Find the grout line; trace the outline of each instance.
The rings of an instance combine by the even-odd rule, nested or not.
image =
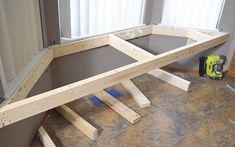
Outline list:
[[[175,141],[171,144],[170,143],[169,147],[172,147],[182,140],[188,135],[190,134],[187,133]]]

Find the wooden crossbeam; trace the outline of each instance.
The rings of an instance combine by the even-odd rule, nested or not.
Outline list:
[[[107,42],[108,36],[110,34],[106,34],[104,35],[103,35],[85,39],[59,45],[50,46],[49,49],[53,50],[54,58],[55,58],[71,54],[76,53],[83,51],[89,50],[94,48],[101,47],[107,45],[108,45],[108,40]],[[125,39],[132,39],[138,37],[147,36],[145,35],[150,35],[151,33],[152,26],[151,25],[147,26],[144,26],[131,29],[115,32],[111,33],[120,36]]]
[[[56,146],[49,136],[45,129],[42,127],[40,127],[38,132],[39,136],[39,137],[41,141],[44,146],[45,147],[56,147]]]
[[[141,108],[145,108],[151,106],[151,102],[148,99],[138,88],[131,80],[124,80],[126,81],[122,81],[121,83],[123,87],[127,90],[132,97]]]
[[[77,128],[81,131],[92,140],[93,140],[93,141],[97,139],[97,129],[94,127],[80,116],[68,107],[64,105],[61,106],[56,108],[57,113],[58,112],[66,119],[71,123]]]
[[[109,45],[131,57],[132,57],[137,60],[145,60],[147,55],[149,58],[149,56],[153,57],[151,54],[144,50],[141,50],[137,47],[130,43],[125,43],[127,42],[118,37],[114,35],[110,35],[109,38]],[[151,105],[151,103],[143,94],[135,85],[135,84],[131,82],[133,81],[127,80],[120,83],[124,86],[124,87],[131,95],[140,107],[143,108],[147,107]]]
[[[129,56],[139,61],[153,58],[156,56],[140,48],[114,35],[110,35],[109,38],[109,45],[115,48]],[[179,88],[183,90],[188,91],[189,87],[191,82],[176,76],[163,70],[159,69],[156,69],[148,73],[166,82]]]
[[[140,107],[143,108],[149,107],[151,104],[151,103],[145,96],[136,86],[131,80],[126,80],[120,83],[123,85],[123,86],[130,94]]]
[[[129,56],[139,61],[146,60],[146,59],[155,57],[155,56],[148,52],[128,42],[120,38],[115,35],[111,35],[113,34],[109,35],[109,37],[108,41],[109,45],[120,51]]]
[[[187,37],[196,41],[198,41],[207,40],[212,38],[213,37],[208,35],[195,30],[189,30],[187,34]]]
[[[169,36],[182,37],[187,38],[188,30],[184,28],[174,27],[163,25],[154,25],[152,29],[152,34],[159,35],[165,35]]]
[[[192,39],[196,41],[201,41],[205,40],[210,39],[214,36],[216,35],[220,35],[220,32],[213,32],[207,31],[205,30],[206,33],[203,33],[198,30],[193,29],[189,28],[179,27],[172,26],[160,25],[154,25],[152,29],[152,34],[161,35],[173,36],[187,38]],[[212,34],[213,35],[208,35],[208,34]]]
[[[158,55],[153,58],[144,60],[145,61],[139,61],[116,69],[94,76],[90,78],[67,85],[44,93],[34,96],[28,98],[5,106],[0,109],[0,127],[3,127],[24,119],[46,111],[83,97],[87,95],[106,88],[119,83],[125,80],[130,79],[148,72],[155,69],[168,65],[190,55],[196,54],[200,52],[204,51],[221,44],[225,43],[229,38],[229,33],[221,33],[215,36],[208,40],[197,42],[172,50]]]
[[[100,99],[102,101],[114,111],[121,115],[124,118],[129,121],[129,122],[133,124],[139,120],[141,116],[134,111],[118,100],[106,92],[107,91],[102,90],[93,94]]]

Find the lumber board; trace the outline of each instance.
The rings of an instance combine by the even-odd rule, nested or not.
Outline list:
[[[94,95],[100,99],[102,101],[114,111],[121,115],[121,116],[127,120],[132,124],[137,123],[135,122],[139,121],[141,116],[134,111],[118,100],[106,92],[107,91],[102,90],[101,91],[95,92]]]
[[[192,39],[196,41],[201,41],[205,40],[210,39],[213,37],[211,36],[210,36],[201,32],[194,30],[189,30],[187,34],[187,37],[190,39]]]
[[[187,33],[188,35],[188,29],[177,27],[162,25],[154,25],[152,29],[152,34],[159,35],[165,35],[170,36],[181,37],[186,38],[188,37]]]
[[[153,58],[156,56],[152,54],[126,41],[121,39],[114,35],[109,35],[109,45],[115,48],[129,56],[139,61],[140,61]],[[188,91],[189,87],[191,82],[188,81],[183,79],[183,78],[178,77],[173,74],[172,74],[160,69],[155,69],[155,70],[148,73],[168,83],[181,89],[185,91]]]
[[[62,45],[57,45],[49,47],[50,48],[53,50],[53,57],[55,58],[71,54],[80,52],[91,49],[104,46],[107,45],[107,37],[105,34],[104,36],[100,36],[86,39],[82,40],[76,42],[66,43]]]
[[[50,46],[49,49],[53,50],[53,57],[55,58],[67,55],[84,51],[100,47],[108,45],[108,38],[109,34],[105,34],[105,35],[98,36],[84,39],[63,44],[59,45]],[[144,26],[126,30],[116,32],[112,33],[125,39],[132,39],[138,37],[147,36],[145,35],[150,35],[151,33],[152,26],[150,25],[148,26]]]
[[[152,31],[152,25],[147,25],[143,27],[140,27],[132,29],[127,30],[114,33],[111,33],[114,35],[120,37],[125,40],[133,39],[136,38],[145,36],[150,35],[151,35]],[[108,35],[110,35],[109,33]]]
[[[122,86],[127,90],[132,97],[141,108],[145,108],[150,106],[151,104],[151,103],[145,96],[136,86],[131,80],[126,80],[122,82],[121,81]]]
[[[215,31],[211,30],[202,29],[192,28],[184,27],[174,26],[159,24],[157,25],[153,25],[152,28],[152,34],[160,35],[164,35],[171,36],[187,38],[192,39],[196,41],[202,41],[202,38],[201,40],[200,36],[204,39],[212,37],[215,37],[219,35],[223,35],[224,32]]]
[[[164,81],[168,81],[166,82],[168,83],[185,91],[188,91],[190,86],[191,82],[179,77],[172,74],[170,74],[167,72],[163,70],[159,69],[156,69],[149,72],[150,75],[151,73],[151,75],[156,77]]]
[[[150,53],[124,40],[114,35],[109,35],[109,37],[108,41],[109,45],[120,51],[133,58],[137,60],[138,61],[145,60],[149,58],[153,58],[155,56]]]
[[[42,127],[40,127],[38,132],[39,136],[39,137],[41,141],[44,146],[45,147],[56,147],[56,146],[49,136],[45,129]]]
[[[193,43],[186,46],[175,49],[156,56],[150,59],[133,63],[110,71],[76,82],[53,90],[34,96],[28,98],[5,106],[0,109],[0,127],[3,127],[24,119],[59,106],[83,97],[87,95],[106,88],[119,83],[125,80],[130,79],[158,68],[165,66],[181,59],[190,55],[196,54],[200,52],[204,51],[221,44],[225,43],[229,38],[229,33],[224,33],[212,38],[208,40]]]
[[[26,98],[29,93],[33,87],[40,78],[43,73],[47,68],[53,59],[53,57],[52,50],[48,50],[48,48],[43,54],[39,61],[30,71],[28,75],[24,80],[23,78],[23,80],[18,87],[13,93],[9,98],[8,96],[7,103],[15,102],[23,99]]]
[[[57,113],[58,112],[66,119],[77,128],[92,140],[95,141],[97,138],[97,129],[94,127],[80,116],[68,107],[66,105],[62,105],[62,106],[56,108]]]

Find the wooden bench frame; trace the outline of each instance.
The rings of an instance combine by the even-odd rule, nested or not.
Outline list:
[[[95,93],[106,88],[130,79],[145,73],[150,72],[186,57],[209,49],[224,43],[229,39],[229,33],[210,31],[205,30],[201,31],[185,28],[173,27],[161,25],[147,25],[145,26],[139,27],[94,37],[60,45],[50,46],[37,64],[11,96],[8,99],[7,103],[14,102],[0,108],[0,127],[3,127],[40,113],[57,107],[81,98],[89,94]],[[133,58],[139,60],[136,62],[98,75],[52,90],[26,99],[25,99],[42,74],[49,65],[53,59],[67,55],[100,47],[106,45],[110,45]],[[172,36],[189,38],[195,41],[195,42],[155,56],[136,46],[124,40],[127,40],[152,34]],[[180,78],[172,75],[174,81],[168,81],[166,77],[165,81],[177,84],[174,86],[182,87],[178,82],[186,82],[183,89],[188,90],[187,82]],[[166,74],[171,77],[171,74],[163,71]]]

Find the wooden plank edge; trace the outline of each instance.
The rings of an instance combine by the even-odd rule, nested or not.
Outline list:
[[[96,132],[98,132],[96,128],[94,127],[84,119],[68,107],[64,105],[58,107],[57,106],[56,111],[67,120],[73,125],[87,136],[92,140],[95,141],[97,139],[98,133]]]
[[[33,87],[40,78],[43,73],[47,68],[53,59],[53,57],[52,50],[47,49],[43,55],[35,66],[29,73],[27,76],[20,85],[7,100],[7,103],[10,103],[18,101],[24,99],[29,93]]]
[[[192,31],[197,31],[210,36],[213,37],[224,35],[226,34],[223,34],[227,32],[221,32],[216,30],[200,29],[196,28],[184,27],[169,25],[161,24],[155,24],[157,25],[152,25],[153,31],[153,34],[166,35],[171,36],[170,33],[165,34],[163,33],[159,34],[158,32],[154,32],[155,31],[159,29],[161,30],[159,31],[163,30],[165,31],[169,31],[169,32],[173,30],[175,31],[174,33],[178,31],[182,31],[179,36],[177,34],[174,36],[179,37],[182,37],[187,38],[187,35],[188,31],[194,30]],[[174,34],[172,35],[173,36],[175,35]]]
[[[210,39],[213,37],[209,35],[198,31],[196,30],[189,29],[187,33],[187,38],[197,41],[201,41],[205,40]]]
[[[40,127],[38,131],[39,137],[41,141],[44,146],[45,147],[56,147],[56,146],[49,136],[45,129],[42,127]]]
[[[137,87],[131,80],[126,80],[120,83],[122,84],[122,85],[128,92],[140,107],[141,108],[145,108],[151,106],[151,102],[149,100]]]
[[[102,101],[114,111],[119,114],[124,118],[130,122],[132,124],[137,123],[135,122],[139,121],[141,116],[134,111],[118,100],[106,92],[107,91],[102,90],[101,91],[95,92],[94,95],[100,99]]]
[[[152,34],[154,35],[158,35],[171,36],[180,37],[187,38],[188,36],[187,37],[188,32],[188,29],[177,27],[165,25],[153,25],[152,30]]]
[[[153,70],[147,73],[149,73],[149,74],[162,80],[165,81],[170,84],[183,90],[187,92],[188,91],[191,84],[191,82],[179,77],[172,74],[170,74],[167,72],[163,70],[159,69],[154,69],[156,70]]]
[[[185,27],[173,26],[169,25],[157,24],[159,25],[154,25],[152,26],[153,28],[152,34],[161,35],[171,36],[180,37],[191,39],[197,41],[202,41],[206,39],[210,39],[214,37],[224,35],[225,32],[223,32],[212,30],[201,29]]]

